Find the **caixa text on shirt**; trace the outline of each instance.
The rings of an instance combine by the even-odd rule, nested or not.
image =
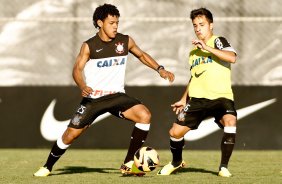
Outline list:
[[[120,58],[116,58],[101,60],[97,62],[97,67],[101,68],[102,67],[108,67],[120,65],[124,65],[126,61],[126,58],[124,57]]]
[[[214,62],[213,61],[211,56],[206,57],[202,56],[203,57],[198,57],[198,58],[192,61],[192,67],[191,65],[192,68],[196,66],[202,64],[206,64]]]

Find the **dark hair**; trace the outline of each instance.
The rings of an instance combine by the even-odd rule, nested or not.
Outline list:
[[[209,22],[209,23],[213,23],[213,16],[212,14],[208,9],[204,8],[198,8],[200,9],[195,9],[191,11],[190,16],[191,20],[193,21],[196,17],[201,16],[205,16]]]
[[[103,21],[106,17],[107,19],[108,15],[120,17],[120,15],[119,11],[116,6],[109,4],[103,4],[105,5],[101,5],[95,9],[97,10],[94,11],[93,18],[93,23],[96,28],[98,28],[99,27],[97,23],[98,20],[102,20]]]

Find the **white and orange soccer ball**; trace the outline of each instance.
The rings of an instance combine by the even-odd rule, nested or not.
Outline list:
[[[138,169],[145,172],[149,172],[154,170],[159,164],[160,163],[159,156],[157,152],[154,148],[147,146],[145,147],[143,147],[137,150],[134,156],[134,163]]]

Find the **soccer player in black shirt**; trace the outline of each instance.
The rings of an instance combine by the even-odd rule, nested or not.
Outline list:
[[[125,94],[124,85],[125,69],[127,61],[127,56],[129,52],[139,59],[144,64],[158,72],[161,77],[172,82],[174,81],[174,74],[168,71],[162,66],[157,63],[152,57],[138,47],[134,41],[130,36],[118,33],[119,18],[120,16],[118,9],[114,6],[110,4],[105,4],[97,7],[93,15],[93,22],[95,27],[99,29],[97,34],[82,44],[80,52],[76,59],[73,70],[73,77],[76,83],[81,90],[81,94],[83,98],[78,108],[63,135],[55,143],[52,148],[46,163],[38,171],[34,173],[34,176],[48,176],[57,160],[64,154],[66,150],[73,142],[77,138],[84,132],[99,115],[108,112],[120,118],[131,120],[135,125],[131,135],[131,139],[127,154],[123,163],[120,168],[122,174],[126,174],[143,175],[144,173],[138,170],[133,163],[134,154],[143,144],[147,136],[150,126],[151,114],[147,107],[138,100]]]

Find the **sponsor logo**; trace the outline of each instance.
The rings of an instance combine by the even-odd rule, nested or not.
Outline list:
[[[77,113],[82,114],[83,114],[86,109],[86,107],[82,105],[81,104],[77,111]]]
[[[99,49],[97,49],[96,52],[99,52],[103,50],[103,48]]]
[[[118,42],[119,43],[115,44],[116,48],[116,50],[115,48],[116,53],[120,54],[124,53],[124,43]]]
[[[189,110],[190,104],[187,104],[183,110],[185,112],[187,112]]]
[[[205,120],[199,125],[198,129],[194,130],[190,130],[186,135],[185,133],[184,139],[187,141],[193,141],[201,139],[219,130],[221,130],[220,129],[216,123],[214,123],[214,118],[210,118]],[[237,121],[253,113],[258,111],[263,108],[270,105],[275,102],[276,102],[276,99],[272,99],[259,103],[240,109],[237,112]]]
[[[184,121],[185,120],[186,112],[189,110],[190,104],[187,104],[184,108],[178,115],[178,120],[180,121]]]
[[[101,90],[93,90],[93,92],[89,95],[88,96],[88,97],[93,98],[98,98],[98,97],[107,95],[116,93],[116,91]]]
[[[197,78],[201,76],[206,70],[202,71],[202,72],[198,74],[195,72],[195,77]]]
[[[219,38],[216,38],[215,41],[215,43],[218,49],[222,50],[223,48],[223,44]]]
[[[78,126],[80,123],[81,117],[82,119],[81,115],[78,114],[77,113],[71,121],[72,124],[76,126]]]
[[[213,61],[211,56],[206,57],[202,56],[203,57],[197,57],[197,59],[193,60],[192,63],[191,68],[195,68],[193,67],[197,66],[201,64],[206,64],[214,62]]]
[[[234,112],[233,110],[226,110],[227,113]]]
[[[124,65],[126,60],[125,57],[121,57],[123,58],[117,58],[106,60],[108,59],[104,60],[101,60],[97,62],[97,67],[101,68],[104,67],[109,67],[119,65]]]
[[[180,121],[184,121],[185,119],[185,115],[187,114],[183,111],[181,111],[178,115],[178,120]]]

